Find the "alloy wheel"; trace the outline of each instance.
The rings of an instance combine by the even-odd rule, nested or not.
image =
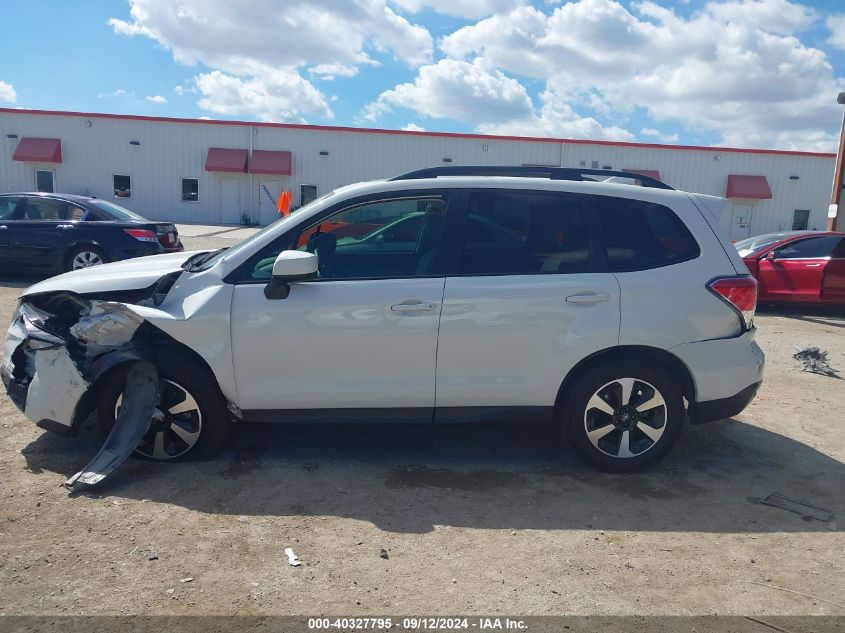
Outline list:
[[[174,381],[163,379],[159,383],[160,395],[160,402],[154,413],[148,430],[134,451],[148,458],[160,461],[170,460],[182,456],[192,449],[199,439],[202,428],[202,414],[195,398],[183,387]],[[115,417],[119,413],[122,400],[119,396],[115,408]]]
[[[584,425],[589,442],[598,450],[608,456],[621,459],[636,457],[652,449],[664,434],[667,420],[667,405],[661,393],[651,383],[635,378],[627,377],[614,380],[600,387],[588,401],[584,415]]]
[[[81,251],[75,255],[72,261],[72,270],[76,270],[89,267],[103,264],[104,262],[101,256],[97,253],[93,251]]]

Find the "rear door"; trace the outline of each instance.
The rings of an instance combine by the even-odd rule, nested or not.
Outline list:
[[[832,250],[830,259],[825,267],[822,281],[821,300],[827,302],[838,302],[845,303],[845,238],[841,238]]]
[[[760,285],[760,295],[773,301],[809,303],[821,301],[822,281],[834,248],[841,240],[841,236],[815,236],[793,241],[775,250],[773,260],[766,257],[760,259],[758,265],[758,281]]]
[[[71,223],[64,220],[66,210],[68,203],[62,200],[44,197],[26,197],[22,205],[18,207],[14,220],[8,223],[10,232],[10,256],[16,269],[23,272],[60,268],[62,258],[65,252],[67,243],[73,228]]]
[[[604,265],[590,224],[587,198],[571,193],[516,190],[487,189],[471,191],[462,213],[451,270],[446,280],[438,343],[436,390],[437,421],[473,416],[478,407],[552,407],[561,381],[570,367],[589,354],[618,343],[620,294],[618,283]]]

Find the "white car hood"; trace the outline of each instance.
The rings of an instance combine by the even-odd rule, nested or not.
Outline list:
[[[87,268],[58,275],[40,282],[26,289],[20,296],[24,297],[35,294],[68,291],[80,294],[140,289],[149,287],[164,275],[180,270],[182,263],[198,251],[156,255],[132,259]]]

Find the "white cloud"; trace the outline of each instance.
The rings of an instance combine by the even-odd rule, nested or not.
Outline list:
[[[679,134],[675,133],[671,134],[665,134],[654,128],[643,128],[640,132],[641,136],[652,137],[657,139],[664,143],[677,143],[680,139]]]
[[[803,44],[793,33],[809,26],[815,15],[800,5],[784,0],[740,0],[708,3],[687,18],[648,0],[635,4],[636,15],[614,0],[575,0],[555,9],[548,15],[532,7],[522,7],[463,28],[444,38],[439,46],[450,58],[471,59],[481,56],[501,70],[545,81],[546,97],[542,108],[551,121],[558,106],[564,119],[584,104],[605,115],[623,121],[639,106],[656,121],[677,120],[692,128],[717,132],[726,144],[816,149],[830,149],[835,142],[839,117],[834,96],[845,87],[822,51]]]
[[[420,132],[425,131],[425,128],[416,124],[412,122],[407,124],[402,128],[402,130],[409,131],[415,131]]]
[[[436,64],[421,67],[414,82],[401,84],[381,94],[376,101],[365,108],[364,117],[373,120],[394,107],[407,108],[430,118],[448,118],[466,121],[479,120],[491,123],[530,116],[532,109],[531,101],[524,87],[517,81],[508,77],[479,58],[472,63],[458,60],[442,60]]]
[[[470,19],[475,19],[505,12],[524,4],[524,0],[393,0],[393,4],[413,14],[427,8],[442,14]]]
[[[152,95],[147,97],[146,95],[145,100],[156,104],[163,104],[167,103],[167,99],[160,95]]]
[[[98,98],[107,98],[130,97],[135,97],[135,92],[119,88],[111,92],[98,94]]]
[[[245,79],[216,71],[201,74],[196,77],[196,87],[203,96],[198,102],[199,106],[214,113],[232,116],[239,115],[254,115],[263,121],[277,121],[302,122],[302,114],[315,114],[325,117],[331,117],[331,111],[322,94],[309,82],[296,73],[284,70],[276,70],[264,76]]]
[[[829,44],[841,50],[845,50],[845,14],[836,14],[828,17],[825,24],[830,32],[830,38],[827,40]]]
[[[0,102],[5,102],[14,103],[17,99],[17,94],[12,84],[2,81],[0,81]]]
[[[195,86],[178,85],[174,87],[174,93],[179,96],[183,96],[190,93],[196,93],[197,91]]]

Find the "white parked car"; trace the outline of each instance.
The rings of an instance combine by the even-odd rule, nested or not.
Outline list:
[[[677,191],[644,176],[634,176],[643,186],[596,180],[625,174],[587,170],[448,167],[336,189],[228,250],[153,256],[59,275],[25,290],[7,337],[3,378],[10,395],[27,416],[46,429],[68,431],[93,411],[110,434],[98,462],[86,469],[82,481],[98,480],[133,450],[153,460],[211,457],[223,447],[228,431],[242,421],[340,421],[431,422],[482,421],[502,416],[556,419],[580,457],[606,470],[635,470],[657,461],[674,445],[687,417],[694,423],[737,415],[753,398],[761,382],[764,356],[753,338],[756,285],[719,224],[722,199]]]

